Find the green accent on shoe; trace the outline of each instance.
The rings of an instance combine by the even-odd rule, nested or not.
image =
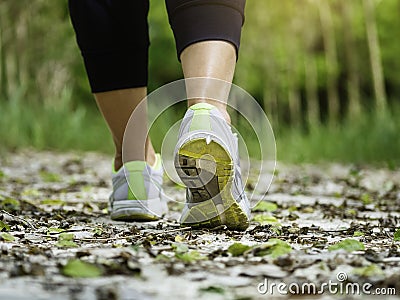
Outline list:
[[[195,229],[204,228],[215,228],[222,225],[226,225],[227,228],[231,230],[245,231],[249,226],[250,224],[247,216],[242,209],[235,200],[231,198],[227,198],[223,204],[223,213],[215,216],[208,220],[207,217],[200,217],[201,221],[196,221],[196,218],[205,212],[215,215],[215,214],[219,213],[219,210],[212,201],[205,201],[197,205],[190,209],[188,214],[181,220],[181,226],[185,227],[189,226]]]
[[[142,200],[147,198],[147,194],[143,177],[143,171],[146,167],[146,162],[142,161],[130,161],[132,162],[128,162],[124,165],[127,171],[130,174],[129,179],[128,200],[137,200],[139,199]]]
[[[111,163],[112,167],[111,166],[112,171],[112,175],[113,175],[117,174],[122,167],[122,166],[117,170],[115,170],[115,165],[114,158]]]
[[[202,103],[198,103],[191,106],[190,107],[189,109],[194,110],[202,109],[209,110],[216,108],[214,105],[204,102],[200,102]]]
[[[122,214],[112,218],[112,220],[120,221],[124,221],[128,222],[131,221],[146,222],[151,221],[155,221],[160,219],[159,217],[154,215],[143,213],[131,213],[124,215]]]
[[[190,125],[190,131],[199,130],[211,130],[211,126],[210,117],[209,111],[214,108],[216,108],[214,106],[207,103],[199,103],[190,107],[190,109],[194,111],[194,113],[192,121]]]

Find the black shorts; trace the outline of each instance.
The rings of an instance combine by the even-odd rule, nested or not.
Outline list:
[[[76,33],[77,41],[83,57],[91,88],[93,93],[128,88],[147,86],[148,76],[148,56],[149,38],[147,18],[149,7],[149,0],[69,0],[69,10],[73,26]],[[232,43],[238,52],[240,42],[241,30],[244,20],[244,14],[245,0],[165,0],[170,24],[174,34],[178,58],[183,50],[188,46],[197,42],[209,40],[222,40]],[[155,0],[153,4],[157,5],[160,0]]]

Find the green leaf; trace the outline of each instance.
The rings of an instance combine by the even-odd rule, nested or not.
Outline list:
[[[75,248],[79,246],[73,241],[74,237],[75,236],[71,233],[61,233],[59,236],[58,242],[56,244],[57,247],[64,248]]]
[[[2,200],[0,204],[0,208],[1,208],[7,211],[16,211],[20,209],[20,203],[18,200],[10,198],[5,198],[7,199]]]
[[[304,213],[313,213],[314,212],[314,208],[310,206],[308,206],[302,209],[303,214]]]
[[[60,206],[65,205],[65,201],[57,199],[44,199],[46,200],[42,200],[41,203],[43,205]]]
[[[70,241],[74,239],[74,234],[72,233],[61,233],[59,236],[59,240],[66,240]]]
[[[166,262],[170,261],[171,259],[171,258],[163,254],[159,254],[155,257],[155,261]]]
[[[272,212],[276,210],[277,210],[278,206],[274,203],[266,201],[260,201],[253,209],[253,211],[264,212]]]
[[[62,240],[63,241],[58,241],[56,244],[57,247],[62,248],[77,248],[78,246],[74,241],[70,241]]]
[[[5,174],[1,169],[0,171],[0,180],[4,178],[5,178]]]
[[[357,211],[354,209],[348,209],[345,211],[346,215],[356,216],[357,215]]]
[[[273,216],[269,214],[262,214],[260,215],[255,215],[253,219],[255,221],[260,223],[261,225],[272,224],[278,223],[278,220]]]
[[[262,256],[269,255],[273,258],[276,258],[283,255],[290,253],[292,250],[291,245],[286,242],[278,239],[272,238],[274,239],[269,239],[267,243],[261,245],[255,248],[254,248],[256,257],[257,256]]]
[[[193,251],[182,253],[175,253],[175,257],[182,261],[186,263],[189,263],[200,260],[206,260],[207,258],[207,257],[202,255],[197,251],[193,250]]]
[[[396,229],[398,230],[394,233],[394,241],[400,241],[400,229]]]
[[[228,253],[232,254],[232,256],[237,257],[237,256],[241,256],[244,252],[250,249],[251,249],[251,247],[247,245],[245,245],[241,243],[235,243],[228,247]]]
[[[95,236],[101,236],[103,233],[103,228],[101,227],[95,227],[95,229],[94,227],[92,231],[94,235]]]
[[[372,203],[373,201],[373,199],[370,194],[366,193],[364,193],[363,195],[362,193],[361,199],[364,205],[367,205]]]
[[[370,265],[365,267],[355,268],[352,271],[352,273],[364,277],[370,277],[374,276],[383,275],[384,273],[380,267],[378,265],[374,264],[370,264]]]
[[[40,196],[40,194],[39,190],[35,189],[27,188],[29,189],[25,189],[22,194],[23,196],[32,197],[36,197]]]
[[[364,235],[364,233],[360,231],[355,231],[353,235],[355,237],[365,236]]]
[[[7,224],[0,220],[0,231],[4,231],[2,230],[8,231],[10,230],[10,226]]]
[[[88,263],[82,261],[78,259],[72,259],[74,260],[70,260],[63,268],[62,271],[63,275],[76,278],[93,278],[98,277],[102,275],[102,272],[100,268],[93,264]]]
[[[221,294],[221,295],[225,293],[225,291],[222,287],[216,286],[210,286],[202,288],[201,287],[200,292],[214,293],[217,294]]]
[[[270,228],[271,232],[273,232],[277,235],[281,235],[282,233],[282,227],[280,223],[279,223],[272,225]]]
[[[15,240],[15,237],[12,235],[8,233],[4,232],[0,234],[0,237],[5,241],[10,242]]]
[[[181,243],[185,241],[186,240],[183,236],[177,235],[175,237],[175,242]]]
[[[361,242],[357,240],[351,239],[346,239],[344,240],[339,242],[335,244],[328,247],[329,252],[330,251],[334,251],[342,249],[348,252],[363,250],[365,249],[364,244]]]
[[[58,174],[45,171],[41,171],[40,174],[41,179],[45,182],[51,183],[52,182],[60,182],[61,180],[60,176]]]
[[[48,232],[49,234],[54,233],[60,233],[64,231],[64,229],[52,227],[50,227],[49,229],[48,227]]]
[[[189,249],[187,245],[182,243],[174,243],[171,245],[173,249],[176,254],[183,253],[185,253],[189,251]]]

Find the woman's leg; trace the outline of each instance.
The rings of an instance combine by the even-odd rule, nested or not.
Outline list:
[[[223,41],[205,41],[193,44],[189,46],[182,52],[181,57],[182,66],[185,78],[200,77],[214,78],[230,82],[232,82],[236,63],[236,55],[235,48],[231,43]],[[229,91],[225,91],[223,94],[213,91],[209,91],[209,89],[213,89],[213,81],[200,80],[201,85],[196,85],[191,88],[189,83],[188,88],[188,107],[200,102],[209,102],[219,109],[228,123],[230,123],[230,118],[226,108],[226,103]],[[221,102],[207,99],[207,95],[221,95],[219,99]],[[198,95],[204,95],[204,97],[198,97]],[[217,88],[222,86],[217,84]],[[192,97],[192,95],[196,95],[196,97]]]
[[[144,86],[140,88],[135,88],[96,93],[94,94],[99,108],[107,123],[112,135],[115,147],[114,169],[117,170],[123,165],[122,150],[122,146],[125,130],[132,112],[136,109],[138,105],[147,95],[147,90]],[[130,130],[129,134],[129,138],[125,139],[124,144],[124,161],[141,161],[145,160],[152,166],[155,161],[155,152],[149,138],[147,138],[147,114],[145,110],[145,106],[141,105],[138,109],[142,109],[142,112],[135,111],[135,130]]]
[[[204,77],[197,80],[186,80],[186,89],[189,108],[182,121],[176,149],[175,164],[176,170],[183,183],[187,186],[186,201],[180,220],[182,224],[198,227],[216,227],[225,224],[229,229],[238,230],[243,230],[248,227],[250,218],[250,204],[246,196],[242,183],[238,149],[238,140],[227,123],[231,121],[226,110],[226,106],[235,67],[243,20],[245,0],[167,0],[167,4],[171,26],[174,32],[179,57],[182,63],[185,78]]]
[[[178,56],[181,61],[185,78],[200,77],[214,78],[232,83],[240,43],[241,31],[244,20],[244,16],[245,0],[166,0],[170,23],[174,33],[177,48]],[[214,81],[200,80],[194,85],[187,84],[188,102],[189,107],[199,102],[208,102],[218,107],[227,121],[230,122],[229,116],[226,110],[226,103],[229,92],[229,89],[222,91],[215,91],[212,89],[221,88],[222,85]],[[207,95],[218,95],[218,102],[207,99]],[[205,95],[202,97],[196,97],[199,95]],[[229,88],[229,84],[224,87]]]
[[[130,115],[137,106],[146,96],[147,91],[148,55],[149,40],[147,18],[149,6],[148,0],[127,1],[123,0],[69,0],[70,15],[76,34],[78,44],[81,50],[92,91],[95,96],[98,106],[104,117],[111,132],[115,146],[115,156],[114,169],[118,170],[122,165],[122,147],[123,137]],[[135,115],[140,121],[134,131],[130,131],[130,137],[124,146],[124,161],[147,160],[151,165],[154,161],[154,151],[149,140],[146,140],[147,128],[145,111],[143,107],[143,112]]]
[[[147,18],[149,6],[148,0],[69,0],[70,15],[76,34],[78,44],[81,50],[92,91],[112,134],[116,151],[114,163],[115,172],[112,176],[113,191],[110,197],[110,217],[114,220],[137,221],[157,220],[168,210],[166,204],[162,197],[161,189],[163,174],[160,156],[155,154],[150,142],[147,138],[147,108],[143,100],[147,94],[148,51],[149,42]],[[124,136],[128,124],[129,134]],[[134,110],[133,120],[128,123]]]

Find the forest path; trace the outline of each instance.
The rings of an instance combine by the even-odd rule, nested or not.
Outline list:
[[[271,299],[288,297],[281,292],[313,294],[309,284],[314,284],[318,292],[325,287],[325,292],[315,297],[319,299],[337,298],[337,287],[350,299],[358,288],[365,288],[371,299],[375,299],[377,293],[400,293],[400,171],[366,166],[355,166],[334,164],[297,166],[278,164],[276,175],[264,202],[255,209],[250,228],[245,232],[235,232],[220,228],[213,230],[192,230],[180,227],[177,221],[184,197],[184,190],[171,182],[165,182],[165,191],[179,202],[169,202],[170,212],[165,220],[147,223],[127,223],[110,221],[107,215],[107,201],[110,190],[110,157],[93,153],[64,153],[24,151],[16,153],[5,153],[0,161],[0,299]],[[277,287],[281,282],[287,284],[280,292]],[[338,286],[329,291],[329,281]],[[255,184],[250,182],[248,188]]]

